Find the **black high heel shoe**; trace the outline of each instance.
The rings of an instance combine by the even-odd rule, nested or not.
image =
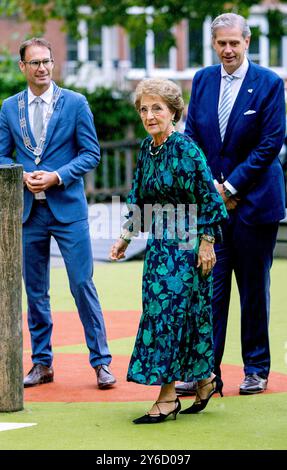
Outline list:
[[[222,393],[223,383],[220,377],[216,376],[212,379],[212,380],[201,386],[198,386],[197,390],[201,390],[200,389],[205,387],[208,385],[212,384],[213,388],[211,392],[209,394],[207,398],[203,399],[201,399],[199,394],[197,392],[197,397],[195,402],[188,408],[180,412],[182,414],[194,414],[199,412],[203,410],[207,406],[208,402],[213,395],[217,392],[219,392],[222,398],[223,396],[223,391]]]
[[[134,420],[132,421],[136,424],[153,424],[163,422],[168,416],[173,415],[173,419],[175,420],[178,413],[181,409],[181,404],[178,398],[174,399],[176,400],[168,401],[159,401],[155,402],[155,404],[159,410],[159,414],[157,415],[152,415],[147,413],[147,414],[141,417]],[[160,407],[157,405],[161,403],[175,403],[176,405],[175,409],[167,414],[165,414],[161,413]]]

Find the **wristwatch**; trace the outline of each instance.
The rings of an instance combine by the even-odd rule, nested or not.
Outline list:
[[[231,191],[223,184],[223,188],[224,194],[226,198],[229,198],[233,195]]]

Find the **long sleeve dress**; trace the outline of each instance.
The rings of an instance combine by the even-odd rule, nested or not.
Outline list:
[[[212,274],[204,277],[196,266],[200,234],[204,233],[217,236],[219,224],[227,217],[225,206],[213,183],[212,176],[203,153],[190,138],[175,131],[158,152],[151,153],[151,138],[147,137],[142,144],[133,181],[132,188],[127,199],[128,208],[133,208],[136,204],[141,210],[141,228],[144,229],[143,214],[152,212],[145,207],[156,207],[152,213],[151,228],[146,248],[143,272],[142,291],[142,314],[126,380],[148,385],[164,385],[176,380],[191,381],[209,377],[213,369],[213,345],[211,300],[212,292]],[[156,213],[162,215],[160,222],[156,221]],[[191,244],[186,244],[189,236]],[[161,206],[166,210],[160,211]],[[129,230],[134,229],[130,224]]]

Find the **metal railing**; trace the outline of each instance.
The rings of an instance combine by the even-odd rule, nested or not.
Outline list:
[[[110,199],[113,195],[126,196],[131,187],[132,179],[140,144],[140,139],[135,139],[131,140],[127,140],[107,142],[100,143],[101,149],[101,161],[98,167],[85,175],[85,187],[87,198],[90,203]]]

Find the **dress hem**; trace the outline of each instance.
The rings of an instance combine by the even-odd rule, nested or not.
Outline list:
[[[127,377],[127,382],[133,382],[141,385],[154,386],[152,385],[158,386],[162,386],[167,385],[173,382],[189,382],[196,381],[196,382],[207,379],[210,377],[213,372],[213,370],[209,372],[209,373],[199,377],[190,377],[187,379],[186,377],[178,378],[173,379],[168,382],[164,382],[164,381],[161,382],[157,381],[152,383],[146,382],[142,382],[130,377]]]

